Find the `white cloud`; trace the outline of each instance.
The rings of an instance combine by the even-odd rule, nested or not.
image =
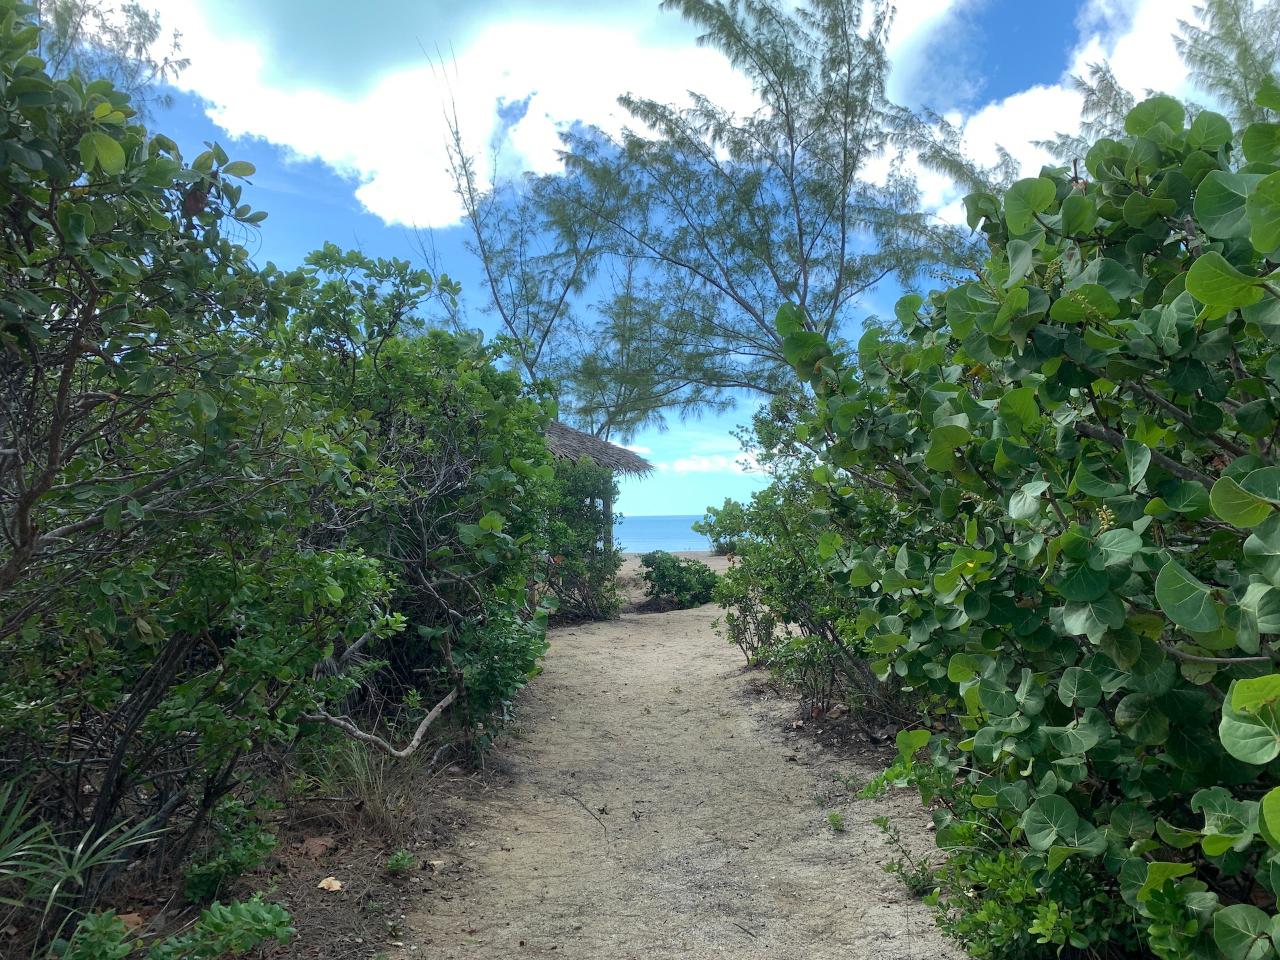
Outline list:
[[[641,455],[647,455],[652,454],[652,449],[646,446],[635,444],[630,445],[623,445],[623,448]]]
[[[527,114],[508,131],[509,148],[519,153],[522,167],[542,173],[559,170],[557,131],[578,120],[618,133],[627,118],[616,97],[633,90],[663,101],[681,101],[691,87],[731,106],[748,107],[754,100],[749,84],[717,51],[692,46],[666,47],[641,39],[639,30],[570,21],[512,20],[490,24],[449,62],[390,71],[367,93],[347,99],[325,91],[272,86],[266,79],[264,52],[251,38],[226,35],[197,0],[170,0],[163,12],[168,25],[181,30],[191,65],[179,80],[182,87],[207,99],[211,118],[233,136],[259,136],[307,158],[317,158],[360,183],[355,195],[373,213],[389,223],[440,227],[456,223],[461,214],[448,170],[446,110],[454,103],[465,141],[478,158],[482,178],[491,175],[486,149],[499,125],[497,105],[530,97]]]
[[[1173,41],[1180,20],[1194,20],[1197,0],[1089,0],[1076,20],[1080,33],[1063,75],[1056,83],[1036,85],[985,105],[966,117],[950,116],[946,119],[962,129],[966,153],[983,164],[994,164],[999,158],[997,147],[1003,147],[1019,165],[1023,175],[1032,175],[1054,158],[1034,142],[1052,139],[1056,133],[1074,131],[1079,125],[1082,99],[1069,82],[1072,75],[1085,75],[1090,64],[1104,62],[1110,64],[1119,82],[1141,100],[1150,89],[1185,98],[1195,93]],[[944,222],[959,225],[965,224],[962,194],[947,178],[920,167],[911,156],[904,162],[917,179],[923,206]],[[963,3],[929,0],[930,14],[915,42],[905,44],[901,69],[908,74],[928,67],[927,63],[913,62],[910,57],[928,56],[927,34],[945,26],[948,16],[963,10]],[[886,157],[869,166],[868,175],[879,183],[888,175],[891,160]]]
[[[1063,76],[1057,84],[1036,86],[988,105],[967,119],[964,128],[966,146],[977,159],[991,164],[996,158],[996,144],[1003,146],[1018,161],[1024,174],[1032,174],[1052,158],[1034,145],[1032,141],[1051,139],[1056,132],[1070,132],[1078,127],[1083,98],[1070,85],[1070,75],[1086,75],[1090,63],[1109,63],[1119,82],[1141,100],[1149,89],[1184,97],[1193,92],[1173,40],[1180,19],[1194,19],[1195,0],[1090,0],[1077,20],[1082,30]]]
[[[753,453],[740,453],[736,455],[729,455],[721,453],[693,453],[688,456],[667,462],[657,464],[659,470],[673,472],[677,474],[712,473],[750,473],[759,472],[761,468]]]
[[[755,102],[749,83],[714,49],[665,45],[635,24],[527,19],[491,23],[448,62],[391,70],[369,91],[345,97],[319,89],[277,86],[268,81],[266,54],[255,38],[228,34],[226,22],[208,15],[206,0],[168,0],[163,12],[168,24],[181,30],[192,66],[181,76],[182,87],[207,99],[211,118],[234,136],[260,136],[306,158],[319,159],[356,182],[359,202],[388,223],[440,227],[457,223],[461,213],[448,170],[445,111],[453,102],[466,141],[476,154],[482,179],[492,175],[487,147],[500,127],[498,104],[528,99],[527,113],[506,132],[505,150],[518,156],[519,166],[543,173],[560,170],[558,132],[572,122],[594,123],[616,134],[628,120],[615,98],[631,89],[662,101],[681,101],[690,87],[736,109],[749,110]],[[999,143],[1031,174],[1051,158],[1032,143],[1077,126],[1081,101],[1068,79],[1099,59],[1111,63],[1119,80],[1140,97],[1150,87],[1185,96],[1191,91],[1172,39],[1178,20],[1193,17],[1196,0],[1088,0],[1076,21],[1079,34],[1066,71],[1056,84],[1037,85],[986,105],[967,117],[949,117],[962,127],[967,151],[985,163],[995,162]],[[977,0],[915,0],[899,5],[888,42],[898,78],[937,70],[933,42]],[[946,177],[922,169],[908,159],[926,207],[947,222],[962,223],[961,192]],[[870,178],[881,181],[889,171],[886,157],[868,168]]]

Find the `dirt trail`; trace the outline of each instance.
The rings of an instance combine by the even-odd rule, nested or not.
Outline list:
[[[457,799],[468,820],[418,912],[408,917],[405,956],[444,958],[555,957],[580,960],[734,957],[938,960],[962,955],[942,942],[925,908],[880,868],[887,854],[872,817],[903,812],[902,832],[920,834],[925,820],[911,800],[855,801],[842,792],[846,833],[833,833],[817,795],[832,790],[836,771],[869,778],[878,768],[869,757],[863,770],[832,759],[810,740],[785,736],[786,701],[761,695],[760,678],[743,672],[738,652],[713,633],[716,607],[703,608],[556,630],[544,672],[522,697],[520,734],[496,749],[485,790]]]

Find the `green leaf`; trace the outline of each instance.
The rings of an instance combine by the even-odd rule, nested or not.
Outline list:
[[[1247,473],[1240,482],[1243,489],[1251,494],[1269,501],[1273,504],[1280,504],[1280,467],[1262,467]]]
[[[1226,522],[1243,529],[1249,529],[1263,522],[1273,511],[1272,505],[1266,500],[1246,490],[1228,476],[1219,478],[1214,484],[1210,494],[1210,503],[1214,514]]]
[[[948,680],[953,683],[962,683],[972,679],[976,676],[980,667],[980,661],[974,655],[962,652],[958,652],[952,655],[948,662],[947,673]]]
[[[1265,841],[1274,849],[1280,850],[1280,787],[1274,787],[1261,800],[1259,810],[1259,829]]]
[[[1220,114],[1207,110],[1199,112],[1193,121],[1187,137],[1188,144],[1196,149],[1213,150],[1232,141],[1234,132],[1229,121]]]
[[[1280,248],[1280,172],[1264,177],[1247,199],[1246,207],[1250,241],[1256,250],[1265,255],[1270,254]]]
[[[1064,599],[1075,602],[1081,602],[1097,600],[1106,593],[1109,585],[1109,577],[1105,570],[1097,570],[1085,562],[1068,570],[1058,585],[1058,589]]]
[[[1159,606],[1174,623],[1191,632],[1207,632],[1217,629],[1220,623],[1220,616],[1208,587],[1194,577],[1176,561],[1170,560],[1160,571],[1156,579],[1155,594]]]
[[[107,176],[116,176],[124,170],[126,163],[125,153],[121,145],[111,137],[104,133],[96,131],[91,131],[83,135],[79,143],[79,150],[82,162],[86,169],[90,169],[95,165]]]
[[[1106,288],[1098,284],[1086,284],[1076,288],[1064,291],[1061,297],[1054,302],[1050,310],[1050,317],[1059,323],[1072,324],[1092,320],[1112,319],[1120,314],[1119,306],[1114,298]]]
[[[779,307],[775,315],[775,327],[780,336],[786,337],[805,330],[805,320],[803,311],[793,303],[786,303]]]
[[[1073,193],[1063,201],[1061,209],[1061,229],[1064,234],[1075,236],[1091,234],[1097,224],[1098,216],[1096,203],[1092,196],[1085,194]]]
[[[1248,713],[1256,713],[1262,708],[1280,700],[1280,674],[1275,673],[1259,677],[1239,680],[1232,685],[1231,704],[1233,710]]]
[[[1256,528],[1246,540],[1243,549],[1244,555],[1251,565],[1274,583],[1280,582],[1280,514],[1274,514]]]
[[[1036,390],[1031,387],[1020,387],[1009,391],[1000,399],[998,408],[1000,419],[1011,427],[1011,432],[1017,435],[1029,432],[1039,425],[1041,418],[1040,410],[1036,398]]]
[[[1160,94],[1136,104],[1125,117],[1125,131],[1134,136],[1144,136],[1158,123],[1165,123],[1173,133],[1181,132],[1185,124],[1186,113],[1181,103],[1171,96]]]
[[[1072,480],[1076,490],[1087,495],[1101,499],[1120,496],[1126,492],[1126,487],[1119,483],[1105,480],[1092,472],[1082,463]]]
[[[1253,633],[1273,634],[1280,633],[1280,591],[1268,584],[1252,582],[1239,602],[1240,611],[1247,615]],[[1251,641],[1249,645],[1256,650],[1256,644]],[[1251,679],[1243,683],[1254,683]]]
[[[1053,845],[1049,850],[1046,862],[1046,867],[1049,873],[1056,871],[1066,859],[1075,854],[1088,852],[1083,848],[1074,846]]]
[[[928,744],[930,737],[930,731],[922,729],[900,730],[896,736],[896,744],[901,755],[908,759]]]
[[[1123,450],[1129,477],[1129,488],[1135,488],[1145,476],[1151,461],[1151,450],[1146,445],[1126,438],[1123,442]]]
[[[1140,902],[1146,902],[1153,892],[1158,892],[1163,889],[1165,882],[1194,873],[1194,868],[1191,864],[1174,862],[1153,861],[1147,864],[1146,877],[1135,898]]]
[[[1123,625],[1125,620],[1125,609],[1121,600],[1113,593],[1108,592],[1096,600],[1077,603],[1067,603],[1063,609],[1062,618],[1064,630],[1069,634],[1098,637],[1108,628],[1116,629]]]
[[[1252,163],[1273,163],[1280,159],[1280,124],[1259,122],[1251,124],[1245,129],[1241,139],[1241,145],[1246,159]]]
[[[1101,684],[1093,674],[1085,669],[1077,666],[1067,668],[1063,673],[1058,686],[1058,697],[1065,706],[1093,707],[1101,700],[1102,694]]]
[[[1010,497],[1010,504],[1009,509],[1010,517],[1016,520],[1034,518],[1040,511],[1040,495],[1051,486],[1046,481],[1032,481],[1024,485]]]
[[[223,175],[241,178],[246,178],[253,175],[256,171],[256,167],[251,163],[247,161],[233,161],[224,165],[221,169]]]
[[[1257,174],[1238,174],[1220,170],[1214,170],[1206,176],[1197,190],[1193,208],[1196,219],[1209,236],[1220,239],[1243,238],[1249,235],[1249,218],[1247,212],[1247,199],[1250,193],[1263,178]]]
[[[1142,227],[1158,216],[1168,216],[1176,210],[1176,204],[1173,200],[1150,197],[1136,190],[1128,196],[1123,204],[1122,213],[1125,222],[1131,226]]]
[[[1144,745],[1160,745],[1167,739],[1169,731],[1169,719],[1159,708],[1155,697],[1146,693],[1132,693],[1123,698],[1116,707],[1115,722],[1118,729],[1135,742]]]
[[[1274,704],[1259,707],[1255,713],[1236,711],[1231,702],[1234,691],[1232,689],[1223,705],[1219,729],[1219,739],[1229,754],[1239,760],[1256,765],[1263,765],[1280,756],[1280,721]]]
[[[1110,819],[1110,826],[1120,837],[1146,839],[1153,835],[1155,828],[1155,818],[1141,804],[1133,802],[1119,804],[1112,812]]]
[[[949,471],[954,465],[954,451],[968,442],[973,436],[965,428],[955,424],[947,424],[936,428],[931,432],[929,448],[924,456],[924,462],[930,469],[941,472]]]
[[[830,348],[823,334],[801,330],[786,336],[783,341],[783,354],[787,361],[804,375],[812,374],[818,362],[830,354]]]
[[[1006,251],[1009,263],[1009,275],[1004,285],[1006,289],[1010,288],[1027,276],[1033,266],[1034,249],[1030,243],[1019,239],[1011,239],[1008,243]]]
[[[1280,85],[1274,76],[1269,74],[1263,79],[1259,90],[1254,99],[1255,103],[1269,110],[1280,112]]]
[[[1035,215],[1046,211],[1056,197],[1056,186],[1052,180],[1042,177],[1019,180],[1010,187],[1005,196],[1005,217],[1010,233],[1016,235],[1026,233],[1035,221]]]
[[[1129,528],[1117,528],[1101,533],[1095,544],[1096,553],[1102,557],[1104,567],[1126,562],[1135,554],[1142,549],[1143,543],[1141,536]]]
[[[1034,850],[1047,851],[1060,837],[1072,838],[1076,832],[1079,822],[1078,814],[1067,799],[1056,794],[1039,797],[1023,815],[1021,823],[1029,844]]]
[[[1218,910],[1214,915],[1213,934],[1215,944],[1227,960],[1263,960],[1275,954],[1269,936],[1270,917],[1262,910],[1250,904],[1234,904]]]
[[[1228,309],[1246,306],[1258,302],[1264,293],[1257,285],[1258,281],[1243,274],[1234,267],[1219,253],[1210,251],[1197,258],[1187,273],[1186,289],[1197,299],[1208,306]]]

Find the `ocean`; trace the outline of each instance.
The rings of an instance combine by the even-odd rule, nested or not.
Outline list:
[[[616,544],[625,552],[643,553],[655,550],[676,551],[710,551],[710,542],[706,537],[693,531],[690,525],[703,518],[699,515],[679,516],[638,516],[624,515],[614,530]]]

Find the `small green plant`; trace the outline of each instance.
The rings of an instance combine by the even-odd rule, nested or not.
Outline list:
[[[291,925],[289,915],[280,905],[264,902],[259,895],[248,900],[224,904],[215,902],[204,910],[189,932],[154,943],[146,953],[147,960],[218,960],[225,957],[237,957],[272,939],[282,945],[291,942],[296,932]],[[76,926],[69,943],[54,942],[64,960],[120,960],[134,954],[138,943],[130,934],[122,919],[112,910],[87,915]]]
[[[898,877],[914,897],[921,897],[934,888],[934,873],[928,862],[923,858],[917,858],[903,843],[900,832],[886,816],[875,817],[873,822],[881,831],[887,843],[896,851],[897,855],[884,865],[885,872]]]
[[[411,871],[415,864],[416,860],[412,853],[406,849],[402,848],[395,851],[386,861],[385,870],[394,876],[405,876]]]
[[[642,556],[641,560],[649,598],[654,601],[671,604],[680,610],[711,602],[719,578],[711,568],[700,561],[689,558],[678,557],[666,551],[653,551]]]
[[[275,847],[276,837],[267,831],[254,813],[240,800],[228,800],[220,804],[212,822],[214,840],[204,854],[185,874],[185,896],[194,903],[207,903],[213,900],[229,882],[260,865]]]
[[[834,832],[841,833],[846,832],[846,826],[843,813],[836,811],[830,811],[827,815],[827,820],[830,827]]]
[[[877,799],[885,795],[892,789],[912,786],[916,783],[912,766],[899,755],[887,769],[874,777],[859,789],[855,788],[850,780],[846,781],[847,786],[860,799]]]

